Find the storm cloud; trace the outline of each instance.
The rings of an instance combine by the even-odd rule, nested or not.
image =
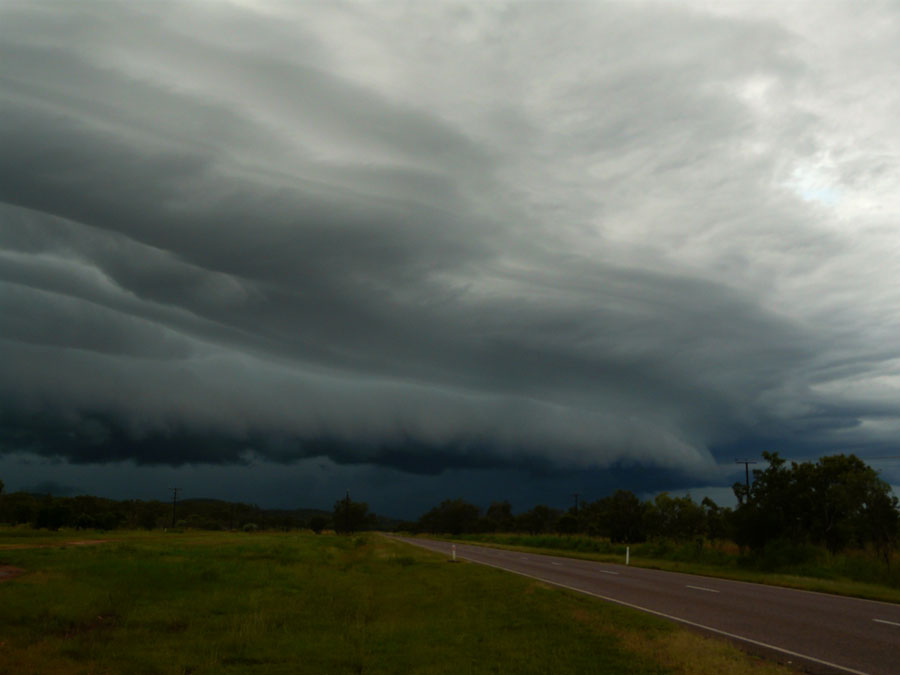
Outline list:
[[[864,457],[895,453],[900,420],[900,196],[900,80],[900,14],[893,4],[772,6],[641,3],[528,3],[54,2],[0,3],[0,453],[28,453],[78,464],[129,461],[142,465],[239,465],[252,457],[285,464],[317,457],[427,476],[457,470],[563,472],[647,467],[683,485],[718,481],[736,453],[780,449],[795,457],[850,450]]]

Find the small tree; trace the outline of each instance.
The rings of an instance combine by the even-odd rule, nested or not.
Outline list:
[[[320,515],[318,515],[311,518],[309,522],[309,526],[312,531],[316,534],[321,534],[327,524],[327,521],[325,517]]]

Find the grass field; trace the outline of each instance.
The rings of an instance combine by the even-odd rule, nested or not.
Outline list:
[[[440,556],[372,534],[352,537],[290,533],[115,533],[111,535],[0,530],[0,563],[23,568],[27,573],[0,585],[0,672],[21,674],[84,673],[622,673],[772,673],[788,671],[745,655],[727,643],[694,634],[662,620],[500,571],[467,563],[451,564]],[[100,545],[60,546],[64,541],[106,538],[111,540]]]
[[[697,548],[694,544],[678,544],[657,541],[630,546],[630,563],[635,566],[731,579],[900,603],[900,556],[894,554],[894,562],[889,566],[870,553],[852,552],[832,555],[823,549],[810,551],[805,560],[791,560],[789,555],[779,555],[778,549],[756,558],[739,556],[737,547],[729,542]],[[552,554],[606,562],[623,563],[625,558],[625,544],[612,544],[606,539],[578,535],[472,534],[454,538],[438,537],[451,541],[479,544],[529,552]]]

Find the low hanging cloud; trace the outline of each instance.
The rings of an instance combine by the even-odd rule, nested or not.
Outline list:
[[[45,2],[4,5],[0,16],[0,452],[26,451],[80,462],[241,463],[250,453],[280,462],[325,454],[337,462],[381,464],[423,474],[461,467],[530,467],[536,471],[642,465],[708,477],[737,448],[783,448],[802,455],[847,450],[878,455],[893,446],[900,420],[900,298],[896,184],[900,176],[899,96],[892,65],[900,55],[897,9],[886,5],[858,17],[850,4],[783,12],[746,6],[722,9],[637,3],[430,3],[426,5],[162,2],[150,4]],[[847,22],[878,28],[866,42],[848,38]]]

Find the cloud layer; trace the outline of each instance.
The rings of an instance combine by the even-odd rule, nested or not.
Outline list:
[[[684,3],[205,3],[6,3],[0,8],[0,452],[25,451],[87,463],[127,459],[147,464],[238,463],[250,453],[278,462],[325,455],[340,463],[372,463],[430,475],[451,468],[525,467],[538,472],[639,465],[710,478],[736,451],[782,448],[799,455],[849,450],[876,456],[893,450],[900,421],[900,236],[898,232],[900,15],[892,4],[811,6],[785,11],[739,4],[720,11]]]

